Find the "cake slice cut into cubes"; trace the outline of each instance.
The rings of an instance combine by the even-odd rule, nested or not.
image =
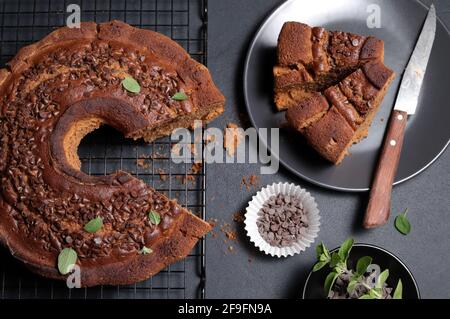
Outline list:
[[[286,118],[290,126],[302,133],[310,145],[324,158],[336,164],[340,163],[348,153],[349,147],[366,137],[372,121],[379,108],[388,88],[394,77],[394,72],[389,69],[379,60],[375,60],[364,65],[337,84],[326,89],[323,93],[314,93],[287,110]]]
[[[393,71],[384,65],[384,42],[374,37],[339,31],[328,31],[321,27],[313,27],[297,22],[286,22],[283,26],[278,39],[277,55],[278,63],[273,67],[274,79],[275,105],[279,111],[287,110],[286,118],[290,126],[303,134],[311,146],[324,158],[336,164],[342,162],[351,146],[367,136],[369,128],[395,75]]]
[[[274,77],[275,105],[280,111],[296,105],[305,98],[310,96],[315,92],[321,92],[330,86],[335,84],[367,63],[374,60],[384,61],[384,42],[380,39],[339,31],[331,32],[319,27],[311,27],[305,24],[297,22],[286,22],[283,27],[279,36],[277,51],[278,64],[273,69]]]

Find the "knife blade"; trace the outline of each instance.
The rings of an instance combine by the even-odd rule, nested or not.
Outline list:
[[[436,11],[433,4],[430,9],[421,33],[404,73],[399,92],[395,103],[394,110],[404,111],[410,115],[416,114],[415,113],[418,103],[420,91],[423,81],[425,73],[429,60],[434,42],[436,30]]]
[[[382,148],[379,161],[376,169],[370,193],[369,200],[363,223],[364,228],[374,228],[385,224],[389,218],[393,183],[397,170],[401,154],[408,116],[415,114],[418,105],[421,88],[433,47],[436,31],[436,22],[437,18],[435,8],[432,4],[429,11],[418,40],[405,70],[401,83],[399,92],[392,112]]]

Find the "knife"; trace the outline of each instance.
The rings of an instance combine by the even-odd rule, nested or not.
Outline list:
[[[424,77],[431,53],[436,33],[436,11],[433,4],[429,11],[422,30],[412,55],[405,70],[398,95],[392,112],[381,152],[380,158],[376,169],[372,186],[370,193],[368,205],[363,223],[364,228],[374,228],[382,225],[386,223],[390,214],[391,198],[394,179],[396,175],[401,153],[408,116],[415,114],[418,104],[420,92]]]

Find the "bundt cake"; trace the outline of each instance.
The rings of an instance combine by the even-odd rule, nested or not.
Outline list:
[[[303,133],[309,143],[321,156],[338,165],[348,153],[348,148],[367,136],[369,127],[395,74],[383,64],[384,54],[384,42],[374,37],[368,37],[339,31],[331,32],[319,27],[311,27],[305,24],[296,22],[286,22],[283,26],[278,39],[277,55],[278,63],[273,69],[274,77],[275,104],[278,110],[287,110],[286,118],[291,127]]]
[[[5,69],[0,70],[0,171],[1,181],[0,204],[0,241],[12,254],[37,274],[56,279],[64,279],[69,269],[64,263],[71,261],[80,266],[81,286],[135,283],[152,276],[171,263],[187,256],[197,241],[210,230],[211,226],[179,205],[127,173],[121,171],[104,177],[90,176],[81,171],[76,149],[84,136],[101,125],[107,124],[122,132],[127,137],[149,141],[168,134],[176,127],[191,127],[194,120],[210,121],[224,111],[224,97],[214,84],[206,67],[191,59],[184,49],[165,36],[148,30],[138,29],[117,21],[101,24],[83,22],[80,29],[60,28],[38,42],[21,49]]]
[[[286,111],[286,118],[289,125],[303,134],[310,145],[324,158],[336,164],[340,163],[348,153],[349,147],[366,137],[371,123],[395,74],[378,59],[365,64],[336,85],[328,88],[322,93],[317,92],[297,103],[297,105],[290,108]]]
[[[368,37],[339,31],[330,32],[320,27],[311,27],[305,24],[297,22],[286,22],[283,26],[278,39],[277,54],[278,64],[273,68],[274,78],[275,103],[278,110],[283,110],[296,105],[303,99],[315,92],[320,92],[343,79],[369,61],[384,59],[384,42],[374,37]]]

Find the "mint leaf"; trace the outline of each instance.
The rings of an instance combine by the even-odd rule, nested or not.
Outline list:
[[[145,246],[138,252],[143,255],[151,254],[153,251],[152,249]]]
[[[90,220],[84,227],[84,230],[89,233],[95,233],[100,230],[103,226],[103,219],[99,216],[94,219]]]
[[[122,81],[122,86],[128,91],[132,93],[140,93],[141,89],[140,85],[139,84],[134,78],[130,77],[125,77]]]
[[[337,264],[341,262],[341,259],[338,253],[334,252],[331,256],[331,260],[330,267],[334,268],[335,266],[336,268]]]
[[[367,269],[372,262],[372,258],[369,256],[364,256],[358,260],[356,267],[356,273],[360,276],[364,275],[366,273]]]
[[[159,225],[160,221],[161,223],[161,219],[160,214],[153,210],[151,210],[148,215],[149,218],[151,223],[155,225]]]
[[[403,214],[397,216],[395,220],[395,226],[398,231],[404,235],[408,235],[411,231],[411,225],[408,219],[407,220],[407,215],[408,209],[406,209]]]
[[[318,246],[317,244],[316,251],[317,258],[321,258],[319,257],[324,254],[324,251],[325,247],[323,243],[324,242],[320,243]]]
[[[316,263],[313,268],[313,272],[317,272],[318,271],[328,264],[328,261],[320,261]]]
[[[338,276],[339,275],[335,272],[330,272],[332,273],[329,273],[325,280],[324,289],[327,297],[328,297],[332,288],[333,287],[336,280]]]
[[[386,269],[378,276],[377,282],[375,288],[378,289],[382,289],[384,284],[389,276],[389,271],[390,270]]]
[[[403,287],[401,279],[399,279],[398,283],[393,295],[393,299],[402,299],[402,295]]]
[[[325,257],[330,258],[330,254],[328,249],[326,247],[322,241],[316,248],[316,252],[318,260],[321,256],[322,255],[327,256]]]
[[[354,243],[354,239],[350,238],[344,241],[344,242],[339,249],[338,253],[340,257],[343,262],[346,262],[351,250]]]
[[[59,272],[63,275],[65,275],[71,272],[78,259],[77,254],[75,250],[71,248],[65,248],[59,253],[58,260],[58,268]]]
[[[182,92],[178,92],[174,94],[171,98],[172,100],[179,101],[183,101],[189,99],[189,97],[185,94],[187,93]]]

